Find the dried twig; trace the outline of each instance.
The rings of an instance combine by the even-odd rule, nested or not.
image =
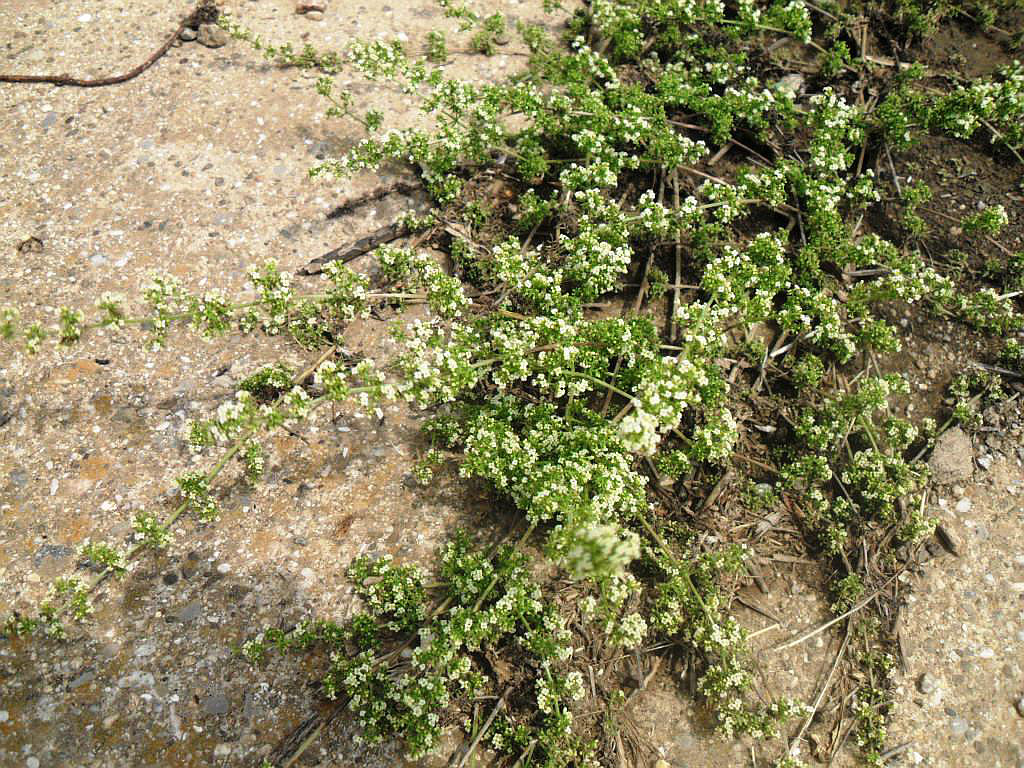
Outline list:
[[[87,88],[107,86],[123,83],[136,77],[155,64],[171,47],[185,28],[197,26],[201,23],[211,23],[216,21],[219,16],[219,11],[213,0],[201,0],[192,12],[185,16],[176,28],[156,51],[140,65],[124,74],[95,79],[78,78],[66,74],[58,75],[16,75],[0,74],[0,82],[29,84],[42,83],[55,85]]]
[[[790,742],[789,753],[793,754],[794,747],[799,744],[802,739],[804,734],[811,723],[831,685],[833,679],[848,646],[851,634],[849,624],[843,641],[832,665],[828,675],[817,696],[811,710],[800,729],[795,738]]]
[[[861,610],[871,602],[903,572],[903,569],[894,574],[870,594],[847,611],[792,640],[772,648],[773,651],[779,651],[802,643]]]
[[[897,745],[886,750],[879,755],[879,759],[883,762],[902,753],[912,746],[914,742],[904,742],[904,743]]]
[[[752,611],[761,615],[777,623],[781,623],[781,618],[765,608],[752,601],[747,600],[737,594],[734,599],[740,604]]]
[[[699,508],[699,511],[704,511],[711,507],[720,496],[734,476],[732,470],[727,470],[714,486],[709,494]]]
[[[505,700],[509,690],[505,690],[500,697],[497,703],[484,723],[474,738],[457,764],[455,768],[463,768],[476,749],[480,741],[486,734],[498,714],[505,707]]]
[[[334,261],[340,261],[344,264],[354,260],[372,251],[376,248],[406,235],[410,232],[405,225],[400,223],[394,223],[385,226],[347,247],[336,248],[315,259],[311,260],[306,266],[299,270],[300,275],[314,275],[322,273],[324,264]]]
[[[524,760],[529,760],[537,744],[537,739],[532,739],[511,768],[520,768]]]
[[[650,289],[649,276],[656,252],[652,246],[643,268],[640,280],[638,293],[634,299],[632,310],[634,314],[638,312]],[[663,171],[659,176],[659,188],[657,200],[660,205],[663,201],[665,188],[665,175]],[[606,415],[613,396],[613,391],[608,389],[602,405],[601,416]],[[616,359],[611,376],[612,383],[617,378],[622,362],[621,354]],[[625,408],[631,407],[631,401],[627,401]],[[616,421],[626,413],[622,412],[616,419]]]
[[[638,694],[646,689],[658,671],[663,660],[663,656],[655,656],[649,671],[640,682],[637,688],[630,692],[625,700],[625,704],[629,704]]]

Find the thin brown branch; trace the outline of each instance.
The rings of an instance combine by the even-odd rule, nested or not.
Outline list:
[[[0,82],[27,84],[47,84],[86,88],[109,86],[126,82],[140,75],[156,63],[171,47],[185,28],[195,26],[201,23],[211,23],[216,21],[219,16],[219,11],[212,0],[201,0],[192,12],[185,16],[176,28],[153,54],[137,67],[123,74],[95,79],[79,78],[67,74],[57,75],[36,75],[0,74]]]

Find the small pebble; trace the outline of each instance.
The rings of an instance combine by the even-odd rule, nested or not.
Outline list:
[[[989,470],[992,464],[993,460],[990,455],[983,455],[977,458],[977,462],[980,467],[985,470]]]
[[[1019,716],[1024,717],[1024,696],[1020,696],[1015,703],[1015,707],[1017,712]]]
[[[227,697],[221,692],[215,692],[206,698],[202,704],[202,709],[204,713],[211,715],[220,715],[227,714],[230,708],[230,703]]]
[[[197,41],[206,47],[211,48],[216,48],[224,46],[228,41],[228,35],[226,31],[214,24],[201,24],[197,33]]]
[[[26,768],[39,768],[40,762],[38,758],[34,756],[29,756],[26,761]]]
[[[155,645],[152,643],[145,643],[138,647],[135,652],[135,657],[144,657],[151,656],[155,651]]]
[[[221,574],[226,574],[230,572],[231,568],[230,563],[225,562],[218,565],[216,571]]]
[[[197,36],[197,31],[190,27],[186,27],[180,32],[179,37],[183,42],[190,42],[196,40]]]
[[[972,509],[972,503],[970,499],[966,497],[960,499],[957,503],[955,507],[957,513],[961,515],[967,514]]]
[[[968,727],[967,721],[959,717],[957,717],[952,719],[950,726],[952,732],[954,736],[962,736],[967,733]]]
[[[928,694],[935,690],[937,683],[936,679],[933,676],[926,672],[921,675],[918,680],[917,685],[918,690],[923,694]]]
[[[321,11],[310,11],[305,14],[306,18],[316,21],[321,21],[324,17],[324,13]]]
[[[805,77],[802,73],[790,73],[779,80],[773,85],[774,89],[782,92],[790,96],[790,98],[795,99],[799,96],[804,87]]]
[[[200,601],[196,600],[185,605],[178,614],[178,620],[184,623],[192,621],[199,617],[202,611],[202,605]]]
[[[96,677],[96,673],[91,670],[87,670],[71,681],[68,685],[68,690],[74,690],[93,681]]]

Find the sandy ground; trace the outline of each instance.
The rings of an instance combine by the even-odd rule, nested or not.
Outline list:
[[[316,698],[311,670],[289,660],[258,671],[233,656],[232,648],[265,626],[285,626],[308,614],[342,618],[350,603],[343,567],[358,553],[375,552],[428,561],[436,543],[458,524],[476,524],[484,509],[480,492],[445,478],[426,491],[407,481],[418,450],[417,425],[402,408],[390,407],[381,424],[355,420],[341,411],[316,419],[302,441],[287,435],[275,440],[266,484],[225,491],[224,515],[213,527],[186,523],[167,555],[141,557],[133,573],[98,596],[95,618],[63,645],[38,640],[0,644],[0,765],[249,765],[308,715]],[[391,198],[342,218],[327,218],[337,204],[393,180],[392,176],[310,182],[307,168],[359,138],[358,125],[322,117],[326,104],[312,89],[317,75],[276,68],[239,42],[211,50],[193,42],[176,47],[141,77],[120,86],[90,90],[18,85],[0,85],[0,303],[21,306],[25,319],[53,322],[43,308],[64,305],[85,310],[103,290],[135,295],[154,269],[172,272],[191,290],[243,291],[246,267],[272,256],[292,270],[393,220],[411,201]],[[47,347],[34,359],[5,349],[0,365],[0,411],[11,416],[0,437],[0,610],[31,609],[53,577],[75,569],[77,547],[85,538],[123,540],[136,510],[169,511],[175,477],[211,461],[191,457],[182,439],[184,424],[232,396],[234,382],[277,356],[301,366],[312,356],[280,340],[228,338],[205,344],[181,331],[158,353],[140,349],[139,334],[96,331],[71,351]],[[17,2],[0,7],[0,71],[104,75],[132,68],[158,46],[189,7],[146,0],[122,6],[101,2]],[[413,43],[445,20],[432,0],[382,4],[333,2],[320,22],[295,14],[293,0],[229,3],[228,9],[267,40],[340,48],[355,37],[407,35]],[[389,125],[418,118],[399,93],[341,76],[339,86],[353,85],[361,108],[385,108]],[[457,56],[451,69],[466,77],[500,77],[521,59],[502,54],[492,58]],[[390,345],[382,323],[353,326],[344,340],[351,350],[386,356]],[[321,749],[329,764],[347,765],[351,755],[327,740]],[[515,2],[491,2],[511,16],[527,17]],[[20,254],[16,246],[34,236],[43,249]],[[309,277],[297,289],[316,290]]]
[[[342,619],[350,604],[343,568],[356,553],[381,551],[421,560],[457,524],[479,525],[489,507],[483,492],[444,475],[427,491],[407,481],[411,461],[421,448],[411,414],[392,406],[381,423],[356,420],[342,411],[315,419],[302,440],[286,435],[275,440],[266,483],[251,489],[226,478],[224,513],[216,525],[185,524],[167,554],[142,557],[130,575],[100,592],[94,618],[62,645],[47,640],[0,641],[0,764],[16,766],[251,766],[314,709],[314,669],[289,658],[256,670],[233,654],[233,647],[264,626],[284,626],[313,613]],[[313,75],[271,66],[235,41],[216,50],[189,43],[173,48],[154,68],[127,84],[93,90],[0,84],[0,304],[19,305],[28,320],[53,321],[43,308],[64,305],[85,310],[103,290],[135,294],[153,268],[173,272],[191,289],[244,290],[244,267],[273,255],[288,269],[373,231],[411,203],[392,198],[347,217],[327,218],[337,204],[394,179],[388,174],[345,182],[308,180],[307,167],[358,139],[357,125],[324,118]],[[71,351],[48,347],[36,358],[5,351],[0,361],[0,446],[0,613],[33,607],[52,578],[76,568],[75,548],[86,538],[124,540],[136,510],[169,511],[175,476],[208,462],[190,456],[181,437],[185,422],[212,410],[249,371],[281,356],[301,366],[311,356],[281,341],[232,337],[205,344],[178,332],[161,352],[144,351],[133,332],[94,332]],[[1024,724],[1012,707],[1024,690],[1019,659],[1024,657],[1022,507],[1001,489],[1021,486],[1020,458],[1008,449],[1006,458],[965,493],[988,537],[967,536],[966,554],[929,563],[905,619],[913,650],[892,729],[894,741],[914,741],[899,759],[933,765],[1020,766]],[[126,70],[149,55],[188,8],[147,0],[122,5],[96,0],[7,0],[0,9],[0,71],[98,76]],[[355,37],[407,35],[414,42],[444,21],[432,0],[394,0],[391,4],[332,1],[320,22],[294,14],[293,0],[248,0],[227,6],[266,39],[339,47]],[[710,737],[699,713],[681,707],[677,688],[668,676],[638,701],[638,723],[673,765],[749,765],[749,750]],[[762,602],[792,618],[777,634],[761,636],[766,646],[824,617],[822,602],[780,565]],[[762,664],[788,693],[809,696],[835,639],[825,636],[789,656]],[[360,751],[341,726],[309,751],[308,765],[396,765],[395,750]],[[386,109],[389,125],[417,119],[398,92],[355,82],[361,107]],[[459,55],[451,68],[468,77],[499,78],[521,62],[503,53],[491,59]],[[386,356],[390,345],[379,324],[352,327],[345,341],[354,350]],[[486,8],[539,20],[538,2],[487,1]],[[921,670],[931,670],[938,683],[927,697],[915,688]],[[752,612],[743,619],[755,631],[769,623]],[[20,253],[16,247],[33,236],[43,248]]]
[[[927,564],[906,584],[910,589],[904,604],[902,636],[905,662],[897,691],[889,738],[893,746],[908,745],[901,764],[953,768],[957,766],[988,766],[992,768],[1019,768],[1024,765],[1024,505],[1024,419],[1016,403],[989,412],[988,431],[974,436],[974,456],[968,456],[968,483],[939,489],[935,511],[958,540],[959,556],[943,555]],[[989,464],[991,456],[1004,457]]]

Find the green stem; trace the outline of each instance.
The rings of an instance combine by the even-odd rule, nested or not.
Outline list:
[[[861,415],[857,417],[859,422],[865,431],[873,448],[877,451],[879,450],[878,444],[874,433],[874,429],[870,422]]]
[[[634,395],[624,391],[600,379],[581,372],[573,372],[568,375],[584,379],[615,393],[630,400],[634,399]]]
[[[255,426],[246,431],[244,435],[238,438],[215,465],[204,476],[204,481],[207,486],[218,476],[232,458],[238,454],[242,447],[258,431]],[[332,346],[318,358],[316,362],[292,379],[293,386],[297,385],[314,373],[321,363],[337,349]],[[110,575],[120,570],[109,566],[101,572],[86,586],[86,593],[92,593]],[[180,503],[161,526],[165,528],[171,528],[190,506],[187,500]],[[145,547],[144,542],[138,542],[130,547],[125,553],[124,562],[129,561]],[[325,395],[311,401],[310,410],[314,410],[328,400]],[[58,612],[57,616],[63,615],[69,606],[66,602]],[[275,407],[283,401],[285,395],[280,395],[274,403]],[[349,393],[357,393],[368,388],[353,388]]]
[[[677,567],[679,571],[684,577],[687,585],[691,592],[706,614],[710,616],[710,612],[699,591],[696,587],[691,578],[689,570],[687,566],[676,558],[658,533],[653,527],[642,512],[635,513],[643,528],[656,543],[662,551],[665,556]]]
[[[483,602],[487,597],[496,585],[498,580],[498,574],[496,570],[487,586],[478,598],[474,605],[474,611],[479,610]],[[513,545],[518,548],[533,532],[536,527],[536,523],[531,523],[520,539]]]
[[[97,321],[81,325],[83,331],[115,325],[140,325],[153,320],[152,316],[120,317],[116,322],[102,321]],[[426,293],[390,292],[380,292],[365,294],[365,300],[404,299],[426,299]],[[299,294],[292,297],[292,301],[313,301],[324,300],[330,297],[330,293],[313,293],[309,294]],[[262,305],[266,303],[263,299],[256,300],[229,305],[228,312],[233,313],[240,310]],[[192,318],[192,312],[178,312],[166,315],[167,321],[178,321]]]

